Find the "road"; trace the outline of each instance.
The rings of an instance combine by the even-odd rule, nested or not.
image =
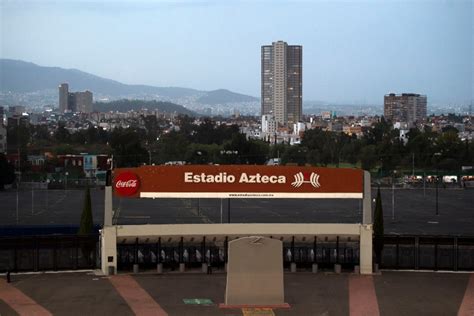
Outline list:
[[[424,189],[394,189],[394,206],[392,210],[392,189],[381,189],[383,204],[385,229],[385,233],[417,234],[474,235],[474,190],[456,189],[439,189],[439,215],[435,216],[435,189],[427,188],[424,194]],[[361,221],[361,200],[306,199],[231,199],[230,204],[230,219],[232,223],[354,223]],[[0,192],[0,225],[79,225],[85,192],[78,190],[52,190],[18,191],[18,213],[17,209],[17,191]],[[221,199],[136,199],[114,198],[115,221],[119,224],[202,223],[221,223]],[[104,191],[99,189],[92,189],[91,194],[94,223],[99,224],[103,223]],[[228,222],[228,200],[223,199],[222,204],[222,222]],[[374,199],[377,191],[373,190]]]

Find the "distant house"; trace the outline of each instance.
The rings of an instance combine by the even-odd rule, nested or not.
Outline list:
[[[9,163],[15,167],[15,169],[19,169],[18,168],[20,164],[20,157],[18,153],[8,153],[6,156],[6,158],[8,162]]]
[[[83,163],[84,165],[83,159],[83,155],[65,154],[67,155],[59,155],[57,156],[58,162],[58,167],[62,167],[66,169],[74,168],[81,169],[83,168]]]
[[[98,172],[104,171],[108,170],[108,162],[109,156],[104,154],[94,155],[85,154],[83,157],[84,160],[83,169],[86,177],[90,178],[94,178],[97,177]]]
[[[28,155],[27,159],[32,172],[33,171],[36,172],[43,171],[45,167],[46,159],[44,155]]]

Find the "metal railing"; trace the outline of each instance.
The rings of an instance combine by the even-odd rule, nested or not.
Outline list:
[[[381,267],[387,269],[404,269],[425,270],[474,271],[474,237],[460,236],[414,236],[402,235],[396,236],[386,235],[384,238],[384,247],[382,257]]]
[[[12,271],[14,272],[37,271],[45,271],[50,270],[54,271],[63,270],[93,269],[99,266],[98,258],[100,258],[98,242],[99,240],[98,235],[88,235],[84,236],[74,235],[57,235],[49,236],[19,236],[0,237],[0,272]]]
[[[402,236],[385,235],[383,247],[381,269],[391,269],[465,271],[474,271],[474,237],[450,236]],[[133,244],[118,244],[118,270],[131,270],[134,263],[145,269],[154,269],[157,263],[162,263],[164,268],[168,267],[174,269],[180,262],[192,267],[211,261],[213,266],[223,267],[227,260],[227,243],[219,245],[201,243],[187,244],[176,243],[172,244],[161,243],[151,244],[142,244],[137,242]],[[335,264],[340,264],[343,269],[352,270],[359,262],[359,242],[349,241],[339,242],[339,238],[333,242],[309,242],[305,243],[285,242],[283,246],[283,261],[285,267],[289,267],[290,263],[297,263],[299,267],[310,269],[311,264],[316,263],[322,269],[332,269]]]
[[[100,257],[99,234],[83,236],[73,235],[13,236],[0,237],[0,272],[5,272],[9,270],[14,272],[31,271],[92,269],[100,267]],[[385,235],[381,269],[439,270],[456,271],[474,271],[474,236],[429,236]],[[145,243],[117,244],[117,259],[118,269],[123,271],[132,270],[133,264],[138,264],[141,269],[155,269],[157,263],[162,263],[165,269],[177,269],[179,263],[184,263],[189,267],[198,267],[203,263],[210,263],[217,268],[223,268],[227,260],[227,252],[228,242],[214,243],[206,240],[190,243],[179,242],[175,243],[161,242],[161,238],[158,243]],[[343,269],[352,270],[359,262],[359,245],[357,241],[340,241],[338,237],[335,242],[319,241],[298,242],[292,241],[283,243],[283,261],[285,268],[294,262],[300,267],[310,269],[311,264],[317,263],[320,269],[332,269],[335,264],[340,264]]]

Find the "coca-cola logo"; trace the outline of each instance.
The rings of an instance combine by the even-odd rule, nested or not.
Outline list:
[[[114,186],[117,194],[121,196],[130,196],[136,194],[138,191],[140,183],[138,177],[134,173],[130,172],[121,172],[115,179],[115,181]]]
[[[133,188],[137,187],[138,183],[138,180],[132,180],[124,181],[119,180],[116,184],[116,188]]]

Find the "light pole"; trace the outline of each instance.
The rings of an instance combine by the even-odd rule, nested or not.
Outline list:
[[[423,173],[423,198],[427,197],[426,196],[426,175],[424,171]]]
[[[67,195],[67,180],[68,172],[65,172],[65,195]]]
[[[438,185],[439,180],[439,176],[438,161],[439,158],[437,157],[441,156],[441,153],[438,152],[434,154],[435,158],[436,170],[436,200],[435,215],[437,216],[439,215],[439,211],[438,194],[438,189],[439,183]]]
[[[46,182],[47,183],[46,188],[46,210],[47,212],[49,207],[48,203],[49,205],[48,199],[49,191],[49,187],[50,179],[47,179]]]
[[[21,179],[17,178],[17,182],[16,199],[16,223],[18,226],[19,222],[19,190],[20,180]]]
[[[33,217],[34,213],[34,186],[32,181],[31,183],[32,188],[31,195],[32,200],[31,209],[31,214]]]
[[[223,200],[221,197],[220,202],[220,221],[222,225],[223,222]]]
[[[392,220],[395,220],[395,180],[394,176],[396,173],[396,171],[394,171],[394,174],[392,176]]]
[[[19,143],[17,145],[18,161],[18,176],[17,181],[16,200],[16,223],[18,226],[19,222],[19,187],[21,183],[21,159]],[[16,140],[19,142],[19,138]]]

